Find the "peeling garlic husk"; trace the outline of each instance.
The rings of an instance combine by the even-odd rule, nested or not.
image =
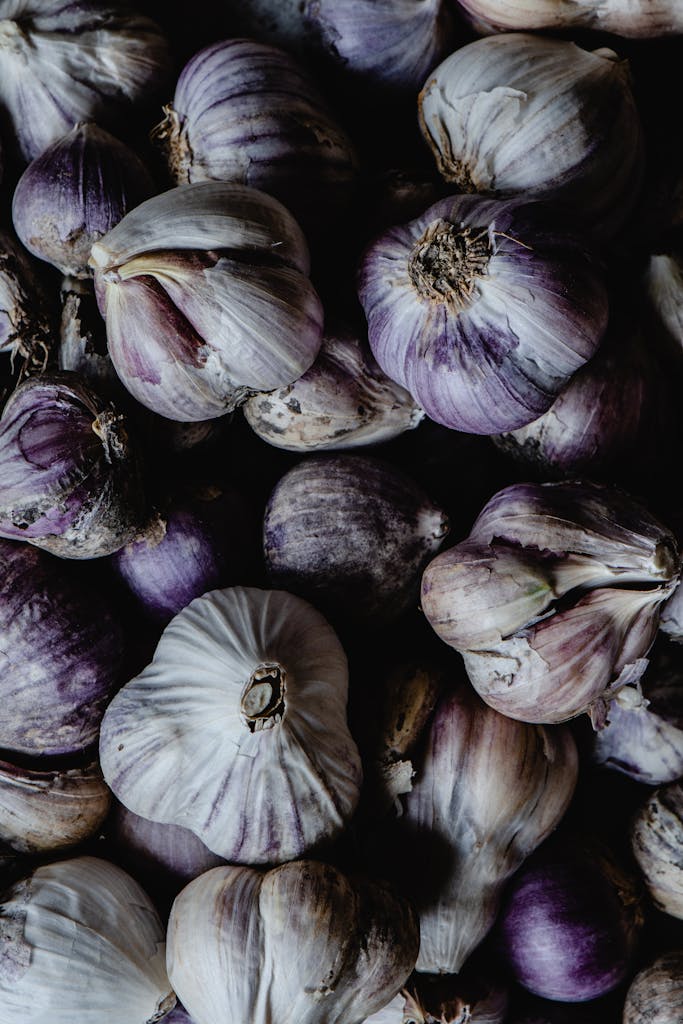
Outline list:
[[[20,852],[32,854],[69,848],[94,835],[105,820],[111,804],[111,792],[104,782],[98,762],[92,762],[82,768],[44,770],[40,771],[23,768],[0,760],[0,840]]]
[[[650,896],[655,906],[663,912],[679,919],[683,919],[683,782],[679,780],[657,789],[635,815],[630,828],[630,838],[632,850]]]
[[[416,970],[432,974],[456,974],[493,927],[505,883],[559,823],[571,802],[578,775],[578,757],[575,743],[569,729],[522,724],[487,707],[466,683],[440,700],[428,731],[426,744],[411,791],[402,798],[404,810],[402,820],[420,847],[420,869],[406,880],[406,890],[420,914],[420,950]]]
[[[7,353],[16,361],[23,360],[29,369],[44,369],[51,355],[52,341],[52,316],[47,291],[34,266],[34,262],[11,232],[0,229],[0,354]]]
[[[646,39],[683,33],[683,13],[678,0],[603,0],[599,3],[584,3],[573,0],[488,0],[459,0],[459,4],[478,33],[538,30],[563,30],[589,29],[629,37]]]
[[[623,1024],[642,1024],[646,1021],[650,1024],[678,1024],[683,1003],[683,949],[679,948],[664,952],[650,963],[640,969],[631,982],[626,993],[623,1011]]]
[[[597,237],[609,237],[625,222],[640,188],[644,162],[640,118],[630,84],[628,62],[606,47],[589,52],[570,42],[516,31],[473,41],[455,51],[427,78],[419,97],[419,123],[442,176],[458,190],[500,196],[522,195],[558,201],[570,207]]]
[[[125,392],[108,355],[105,326],[98,309],[92,280],[63,276],[60,290],[61,314],[59,329],[59,344],[57,352],[57,362],[59,369],[78,373],[100,393],[115,400],[120,398]]]
[[[484,976],[481,971],[471,970],[471,960],[459,975],[429,975],[414,971],[401,991],[386,1007],[369,1017],[364,1024],[503,1024],[507,1020],[508,998],[507,987]]]
[[[284,1024],[355,1024],[382,1007],[400,988],[414,967],[419,938],[416,916],[407,901],[384,886],[361,878],[348,878],[332,865],[306,860],[282,865],[267,872],[248,867],[216,867],[193,881],[177,896],[170,914],[168,930],[168,972],[175,991],[196,1024],[213,1024],[218,1020],[250,1021],[261,1024],[276,1020]]]
[[[259,437],[276,447],[295,451],[340,450],[384,442],[416,427],[426,414],[413,400],[408,392],[385,375],[375,361],[364,338],[349,325],[342,323],[325,329],[319,354],[310,369],[295,382],[278,390],[252,396],[244,403],[243,410],[248,423]]]
[[[233,863],[274,864],[302,855],[316,844],[336,837],[344,829],[358,802],[361,780],[360,756],[346,721],[348,670],[345,652],[332,628],[317,610],[296,596],[281,591],[236,587],[211,592],[190,602],[165,628],[151,664],[121,689],[106,710],[100,732],[100,758],[104,777],[118,799],[133,812],[149,820],[188,827],[215,853]]]
[[[74,1024],[103,1024],[156,1024],[176,1002],[166,973],[164,930],[155,908],[138,883],[116,865],[96,857],[85,856],[43,865],[0,895],[0,924],[3,935],[2,970],[0,974],[0,1024]]]
[[[187,421],[203,420],[225,415],[253,393],[271,390],[293,382],[310,367],[318,353],[322,334],[322,304],[309,279],[309,250],[302,231],[289,212],[275,199],[253,188],[221,182],[202,182],[177,186],[144,202],[130,212],[92,248],[91,257],[98,303],[106,322],[109,355],[123,384],[139,402],[168,419]]]

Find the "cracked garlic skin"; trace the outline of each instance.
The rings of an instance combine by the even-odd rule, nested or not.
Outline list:
[[[138,402],[168,419],[190,422],[214,418],[231,412],[252,393],[274,389],[292,383],[311,366],[320,348],[323,315],[321,302],[309,278],[309,249],[300,227],[281,203],[262,191],[236,184],[210,181],[181,185],[143,201],[92,247],[90,259],[99,307],[105,319],[109,355],[123,384]]]
[[[273,864],[298,857],[321,842],[338,836],[356,808],[361,784],[361,759],[346,722],[348,671],[346,655],[333,629],[317,610],[301,599],[283,591],[237,587],[213,591],[194,600],[165,628],[151,664],[120,690],[107,708],[100,732],[100,759],[105,779],[121,803],[143,818],[190,828],[213,852],[233,863]]]
[[[419,939],[417,919],[407,900],[380,884],[361,878],[348,878],[332,865],[307,860],[285,864],[266,872],[250,867],[225,866],[212,869],[190,883],[176,898],[169,917],[167,962],[170,981],[195,1024],[213,1024],[217,1021],[248,1021],[252,1024],[356,1024],[386,1004],[399,990],[414,968]]]
[[[678,780],[656,790],[637,813],[631,824],[630,837],[632,851],[654,905],[663,912],[679,919],[683,919],[683,782]]]
[[[367,319],[369,343],[377,363],[390,378],[406,389],[432,420],[457,431],[491,435],[526,425],[547,410],[571,377],[596,351],[607,324],[607,299],[603,271],[576,227],[559,208],[524,196],[497,200],[479,195],[452,195],[435,203],[416,219],[385,231],[364,250],[358,274],[358,295]]]
[[[486,706],[466,682],[441,699],[428,730],[422,758],[416,758],[416,774],[411,791],[402,797],[404,813],[400,820],[419,844],[420,870],[407,869],[406,892],[420,915],[420,950],[416,970],[432,974],[457,974],[494,925],[505,883],[560,822],[573,796],[579,768],[575,742],[568,728],[536,726],[515,721]]]
[[[176,1002],[166,973],[164,928],[150,899],[134,879],[117,866],[101,858],[84,856],[42,865],[0,895],[0,1024],[130,1024],[156,1024]]]
[[[623,1024],[642,1024],[646,1021],[650,1024],[679,1024],[683,1005],[683,949],[678,948],[665,952],[639,971],[631,982],[626,994],[623,1011]]]
[[[555,200],[564,204],[598,237],[609,237],[625,222],[640,187],[643,168],[643,144],[639,114],[630,84],[628,62],[607,48],[586,51],[572,42],[515,32],[475,40],[452,53],[427,79],[418,100],[420,126],[442,176],[458,191]]]
[[[596,728],[604,723],[609,700],[624,686],[637,683],[647,664],[647,655],[657,635],[660,607],[679,583],[680,559],[675,536],[629,495],[612,487],[585,482],[510,485],[493,496],[479,515],[468,538],[434,558],[423,573],[421,603],[425,615],[440,638],[462,653],[469,679],[485,702],[504,714],[526,722],[559,723],[588,711]]]

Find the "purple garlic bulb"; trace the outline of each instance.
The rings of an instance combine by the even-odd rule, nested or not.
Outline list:
[[[560,212],[547,205],[524,198],[493,200],[471,195],[455,195],[436,203],[417,219],[384,232],[364,251],[359,274],[359,297],[368,321],[368,335],[373,354],[386,374],[407,389],[431,419],[452,429],[477,434],[494,434],[524,426],[548,410],[574,373],[596,352],[607,323],[607,297],[602,272],[579,235]]]
[[[12,201],[12,216],[17,235],[31,253],[55,266],[65,275],[88,278],[93,274],[88,262],[92,245],[118,223],[126,212],[153,194],[156,188],[144,164],[130,148],[93,122],[79,122],[65,135],[46,148],[24,171],[17,184]]]

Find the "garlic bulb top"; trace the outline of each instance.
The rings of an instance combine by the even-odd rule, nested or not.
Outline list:
[[[247,186],[218,182],[201,182],[179,186],[149,199],[129,212],[103,239],[93,245],[90,259],[100,308],[105,317],[110,357],[122,382],[140,403],[167,418],[189,422],[225,415],[251,393],[271,390],[294,381],[309,368],[318,353],[322,332],[322,305],[309,279],[309,252],[303,233],[291,215],[276,199]]]
[[[2,968],[0,972],[0,1024],[104,1024],[155,1024],[176,1001],[166,974],[164,930],[152,903],[137,883],[119,867],[103,859],[85,856],[44,865],[0,895],[0,929],[2,933]]]
[[[196,1024],[214,1024],[218,1021],[248,1021],[252,1024],[356,1024],[383,1006],[400,988],[414,967],[419,942],[416,915],[406,900],[384,886],[361,878],[348,878],[332,865],[306,860],[282,865],[267,872],[247,867],[216,867],[188,884],[174,902],[168,925],[168,969],[171,982]]]
[[[571,207],[594,232],[609,236],[625,221],[641,182],[643,155],[639,115],[630,86],[627,62],[606,48],[588,52],[571,42],[522,33],[509,33],[477,40],[455,51],[428,77],[419,99],[419,123],[443,177],[459,190],[505,196],[518,195],[559,200]]]
[[[103,775],[121,803],[144,818],[188,827],[213,851],[233,863],[275,863],[297,857],[320,841],[337,835],[351,816],[359,796],[361,770],[359,754],[346,723],[347,663],[344,651],[327,621],[308,603],[285,592],[236,587],[211,592],[194,600],[166,626],[151,664],[118,692],[106,711],[99,738]]]
[[[119,9],[118,5],[84,0],[0,0],[0,103],[8,130],[25,161],[32,160],[79,121],[90,120],[110,124],[130,111],[132,105],[147,101],[151,92],[157,93],[169,77],[171,62],[167,41],[158,25],[146,17]]]

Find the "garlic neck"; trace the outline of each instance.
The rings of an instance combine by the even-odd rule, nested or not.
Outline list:
[[[241,709],[243,720],[251,732],[272,728],[280,722],[285,712],[286,672],[283,666],[276,662],[266,662],[259,665],[252,674],[243,692],[241,700]]]
[[[466,308],[471,301],[476,280],[486,275],[489,259],[492,253],[486,229],[474,231],[470,228],[460,228],[446,221],[440,219],[431,223],[420,239],[415,243],[409,258],[409,276],[420,297],[437,303],[446,303],[458,311]]]

